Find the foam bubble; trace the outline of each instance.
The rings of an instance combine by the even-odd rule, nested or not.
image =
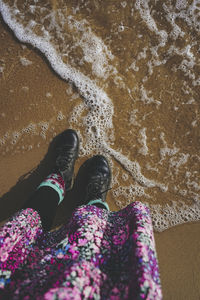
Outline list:
[[[146,167],[147,169],[158,173],[158,168],[154,167],[153,167],[148,163],[147,162]]]
[[[22,129],[22,131],[23,133],[34,134],[36,130],[36,125],[32,123],[30,124],[26,127]]]
[[[12,138],[11,136],[12,141],[11,139],[11,144],[16,144],[21,135],[21,133],[16,131],[12,133]]]
[[[143,147],[139,149],[139,153],[141,153],[143,155],[147,155],[148,153],[147,139],[146,132],[146,128],[144,128],[140,130],[139,133],[140,137],[138,139],[139,142],[142,146]]]
[[[32,61],[31,61],[25,57],[20,57],[20,61],[23,66],[28,66],[32,64]]]
[[[70,84],[69,86],[66,90],[67,95],[71,95],[73,93],[72,86]]]
[[[155,103],[156,105],[160,105],[162,103],[159,101],[154,99],[153,96],[149,96],[147,93],[147,92],[143,85],[141,85],[140,89],[141,93],[141,97],[140,100],[146,104]]]
[[[157,36],[158,34],[160,38],[160,42],[159,46],[161,47],[164,47],[166,43],[167,39],[168,36],[166,31],[164,30],[159,30],[157,26],[155,21],[151,15],[149,5],[149,0],[136,0],[135,4],[135,8],[140,12],[140,15],[143,20],[151,31],[153,31]]]
[[[180,10],[185,9],[186,9],[187,5],[187,0],[177,0],[176,3],[175,7],[176,5],[176,9]]]
[[[123,173],[122,175],[122,179],[125,181],[129,180],[128,179],[128,174],[127,173]]]
[[[136,182],[142,186],[141,188],[150,187],[158,187],[162,190],[167,190],[167,186],[163,184],[153,180],[151,180],[147,178],[143,175],[142,174],[140,165],[135,161],[130,161],[127,157],[111,148],[105,145],[104,146],[104,147],[110,155],[112,155],[116,160],[122,164],[125,169],[129,172]]]
[[[49,92],[47,92],[46,95],[47,98],[51,98],[53,95]]]
[[[5,68],[4,66],[0,66],[0,73],[4,73],[3,72]]]
[[[125,197],[123,198],[129,199],[128,201],[129,203],[126,202],[125,206],[131,203],[130,200],[130,194],[133,197],[141,197],[145,196],[146,198],[150,197],[145,193],[144,188],[137,184],[134,185],[130,185],[126,187],[123,186],[119,186],[112,191],[113,196],[115,196],[117,198],[123,196]],[[116,200],[116,204],[119,205],[117,202]]]
[[[116,175],[111,182],[119,186],[112,191],[114,196],[123,198],[122,203],[116,198],[116,204],[121,208],[133,201],[134,197],[141,197],[148,200],[148,190],[153,191],[158,190],[164,193],[169,190],[169,196],[172,190],[182,199],[192,199],[197,203],[199,189],[198,182],[191,175],[186,178],[187,186],[176,186],[176,190],[166,181],[166,177],[159,176],[159,172],[162,167],[168,164],[169,170],[169,177],[177,179],[171,169],[175,168],[176,172],[182,171],[190,157],[185,153],[181,153],[175,143],[169,146],[165,140],[164,132],[160,137],[163,144],[160,150],[161,160],[153,167],[147,163],[146,168],[158,173],[159,182],[145,177],[137,160],[132,161],[125,156],[122,149],[117,151],[111,148],[115,139],[112,120],[114,109],[111,100],[105,91],[107,87],[106,80],[111,76],[114,83],[120,88],[130,91],[128,95],[132,96],[134,89],[126,87],[123,71],[121,76],[117,69],[118,65],[114,56],[101,38],[97,36],[89,26],[89,22],[85,20],[80,20],[81,14],[76,18],[59,9],[51,13],[46,7],[36,7],[42,13],[41,19],[36,16],[35,20],[26,21],[22,12],[14,6],[9,8],[0,0],[0,8],[4,19],[21,41],[29,43],[38,48],[48,59],[52,67],[61,77],[77,87],[79,93],[73,93],[72,86],[65,91],[70,96],[70,100],[77,99],[81,95],[84,100],[81,104],[75,107],[71,115],[70,121],[71,127],[76,129],[80,137],[80,155],[88,155],[101,153],[107,157],[112,166],[112,158],[120,164],[120,170],[125,170],[120,179],[126,181],[132,177],[134,184],[120,187]],[[147,155],[149,151],[147,143],[148,133],[146,129],[148,125],[145,120],[151,108],[156,104],[156,114],[160,113],[161,101],[148,88],[148,80],[156,70],[166,71],[169,66],[164,66],[175,54],[181,58],[181,64],[174,62],[174,71],[180,71],[192,81],[192,85],[185,83],[183,92],[188,95],[188,104],[195,104],[195,100],[190,103],[193,87],[200,83],[199,77],[195,73],[194,69],[197,62],[195,53],[197,45],[192,42],[189,46],[175,47],[175,42],[170,48],[167,42],[168,37],[175,40],[185,36],[183,29],[176,20],[179,16],[183,21],[195,27],[191,20],[197,16],[190,4],[189,9],[184,9],[184,2],[177,1],[175,14],[171,13],[172,9],[168,6],[163,5],[166,19],[173,26],[169,33],[162,29],[162,23],[158,27],[157,19],[153,18],[155,10],[151,10],[151,1],[137,0],[134,6],[135,10],[139,11],[140,15],[147,27],[147,34],[151,31],[149,35],[149,40],[144,48],[141,40],[139,41],[142,45],[138,54],[132,56],[130,68],[139,73],[135,74],[135,78],[142,74],[144,63],[147,68],[143,77],[133,98],[134,107],[144,106],[145,114],[141,116],[136,109],[130,112],[130,121],[134,131],[136,126],[139,133],[139,141],[141,145],[140,153]],[[152,207],[152,214],[156,229],[160,231],[176,224],[190,220],[195,220],[196,216],[192,209],[196,209],[194,205],[188,214],[174,205],[170,208],[164,204],[160,207]],[[30,125],[18,131],[20,134],[15,140],[10,132],[7,137],[2,137],[0,141],[5,147],[8,142],[16,141],[24,135],[29,134],[36,134],[45,140],[48,129],[54,137],[57,134],[52,125],[55,120],[62,121],[66,116],[60,111],[53,121]],[[78,71],[76,61],[68,59],[70,50],[80,49],[82,55],[78,64],[78,68],[84,72]],[[72,44],[62,46],[66,36],[63,28],[72,32]],[[174,102],[171,108],[179,109],[180,105],[175,102],[173,91],[169,90],[170,96]],[[127,28],[123,20],[117,24],[118,31],[123,31]],[[91,78],[85,75],[88,70],[84,70],[84,64],[92,71]],[[32,13],[37,11],[33,4],[28,11]],[[79,11],[79,6],[71,8],[74,14]],[[143,35],[138,33],[137,38],[142,39],[146,37],[145,31]],[[60,39],[54,40],[51,32],[55,33]],[[30,144],[23,148],[31,150],[34,145]],[[190,126],[197,126],[196,119]],[[190,21],[183,19],[186,14]],[[125,34],[117,34],[121,39]],[[22,60],[22,64],[27,65],[26,61]],[[38,27],[39,36],[35,33]],[[137,98],[144,103],[136,102]],[[45,97],[50,97],[49,91]],[[122,7],[126,7],[124,0]],[[115,166],[115,173],[119,172]],[[130,13],[133,17],[133,8]],[[151,44],[151,35],[154,39]],[[20,24],[21,19],[25,25]],[[70,61],[70,65],[64,62]],[[156,128],[155,133],[159,133]],[[126,102],[126,93],[124,98]]]
[[[43,131],[47,131],[49,127],[49,123],[47,122],[41,122],[38,124],[42,130]]]
[[[187,206],[184,202],[180,201],[179,200],[179,205],[174,202],[172,206],[167,205],[164,207],[160,205],[149,205],[151,210],[151,215],[154,228],[156,231],[161,232],[167,229],[176,225],[186,223],[184,222],[197,221],[199,220],[200,211],[200,207],[199,203],[195,203],[190,206]]]
[[[92,72],[97,76],[101,78],[107,79],[109,75],[113,73],[113,74],[117,72],[115,68],[113,68],[113,66],[109,64],[109,61],[113,61],[114,57],[111,52],[101,39],[94,34],[92,32],[90,27],[85,26],[85,22],[76,20],[71,16],[69,16],[68,19],[68,25],[69,25],[71,29],[76,30],[79,34],[81,31],[81,36],[78,42],[78,44],[81,48],[83,52],[83,60],[87,62],[92,64]]]
[[[61,121],[65,119],[65,116],[62,112],[61,110],[58,114],[57,119],[59,121]]]
[[[29,87],[27,86],[23,86],[22,89],[24,92],[28,92],[29,91]]]
[[[188,161],[189,156],[188,152],[187,154],[183,153],[179,153],[177,157],[171,157],[170,159],[170,163],[171,167],[174,167],[175,169],[176,174],[178,172],[178,168],[183,165],[186,164],[187,160]]]
[[[139,67],[137,66],[136,65],[137,61],[136,63],[136,60],[133,60],[130,66],[129,67],[129,68],[134,70],[135,72],[139,71]]]
[[[125,26],[121,24],[121,25],[118,26],[118,32],[123,32],[125,28]]]
[[[137,57],[137,60],[140,60],[146,58],[147,54],[146,55],[147,50],[147,46],[146,48],[145,46],[141,52],[140,51]]]
[[[127,5],[127,2],[126,1],[122,1],[121,4],[121,5],[124,9]]]
[[[192,177],[193,177],[191,173],[192,172],[186,172],[187,183],[186,181],[186,183],[188,187],[190,187],[194,188],[194,190],[198,192],[200,191],[200,187],[199,183],[196,182]]]
[[[165,137],[165,136],[164,132],[161,132],[160,137],[164,145],[164,147],[160,148],[160,151],[161,161],[167,156],[165,155],[172,156],[179,152],[180,149],[176,147],[170,148],[168,147],[164,137]]]
[[[130,112],[129,120],[130,124],[136,125],[139,126],[139,123],[137,119],[137,115],[138,109],[135,109]]]
[[[0,8],[4,19],[15,33],[19,40],[29,43],[41,50],[49,61],[53,69],[64,79],[73,82],[77,87],[80,93],[84,97],[87,107],[91,108],[85,120],[86,128],[88,139],[93,146],[91,149],[98,148],[100,136],[105,140],[109,140],[106,136],[106,130],[113,127],[112,123],[113,107],[112,102],[104,91],[97,86],[93,81],[83,74],[63,62],[53,45],[49,43],[49,36],[43,27],[43,37],[37,35],[32,31],[32,27],[24,27],[13,18],[11,16],[11,12],[8,6],[1,2],[0,3]],[[97,37],[92,34],[89,28],[85,33],[83,32],[81,43],[84,51],[88,50],[89,45],[92,43],[90,52],[84,54],[87,55],[86,59],[91,59],[93,55],[96,55],[95,46],[97,47],[98,52],[97,56],[102,58],[103,64],[107,56],[111,60],[112,55]],[[74,21],[74,22],[71,21],[72,28],[76,27],[80,32],[84,26],[84,23]],[[89,144],[86,148],[86,153],[92,153]],[[96,128],[96,132],[91,130],[92,126]],[[99,134],[104,132],[103,137]],[[98,114],[95,113],[95,108],[98,112]],[[102,116],[104,121],[102,125]],[[89,41],[89,37],[91,37],[91,41]],[[102,50],[104,52],[100,55]]]
[[[190,124],[194,127],[198,126],[197,125],[197,120],[195,120]]]

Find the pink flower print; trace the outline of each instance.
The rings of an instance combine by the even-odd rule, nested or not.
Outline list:
[[[56,298],[56,299],[65,300],[81,300],[80,292],[78,288],[76,287],[72,288],[66,287],[57,287],[59,288],[54,288],[50,290],[44,295],[44,299],[47,300],[52,300]]]
[[[52,178],[57,179],[58,179],[58,175],[57,174],[53,174],[52,177]]]
[[[85,237],[88,241],[92,240],[93,238],[93,234],[90,232],[86,232]]]
[[[114,287],[112,290],[112,294],[114,294],[110,296],[110,299],[113,300],[120,300],[121,298],[120,297],[120,293],[117,287]]]
[[[141,290],[145,295],[147,292],[148,290],[150,293],[151,288],[150,290],[150,285],[151,279],[150,281],[148,277],[150,276],[145,276],[146,278],[145,277],[143,282],[141,282]],[[146,299],[151,299],[151,297],[149,297]]]
[[[103,238],[103,233],[99,231],[98,230],[95,234],[95,237]]]
[[[76,252],[72,253],[71,258],[72,256],[72,259],[76,260],[79,256],[79,252]]]
[[[94,232],[97,231],[98,228],[94,223],[90,225],[87,227]]]
[[[139,247],[138,247],[135,252],[136,256],[139,257],[143,257],[143,249]]]
[[[124,243],[126,240],[126,233],[123,232],[120,236],[120,234],[116,235],[113,236],[113,243],[116,245],[120,245],[124,244]]]
[[[35,221],[33,219],[30,223],[31,227],[33,228],[35,225]]]
[[[85,246],[87,243],[88,242],[86,238],[83,239],[79,238],[78,241],[78,246]]]
[[[4,243],[5,248],[6,247],[9,246],[11,239],[12,238],[9,237],[5,238]]]
[[[83,261],[82,263],[82,267],[83,269],[86,273],[90,273],[90,263],[86,261]]]
[[[79,255],[79,253],[78,248],[77,248],[75,243],[73,243],[69,250],[69,251],[71,254],[72,259],[77,259]]]
[[[89,298],[91,290],[92,290],[91,286],[86,286],[83,291],[83,294],[87,300]]]
[[[75,280],[77,286],[81,289],[83,288],[85,284],[85,280],[84,276],[82,277],[76,277]]]
[[[103,240],[102,243],[103,246],[108,249],[110,248],[109,242],[107,240]]]
[[[148,251],[147,247],[143,247],[142,251],[143,249],[142,253],[143,259],[143,261],[148,262],[149,260]]]
[[[90,245],[90,247],[93,251],[95,253],[99,253],[100,251],[98,247],[93,243]]]
[[[78,249],[77,246],[76,242],[74,242],[70,245],[70,249],[73,250],[77,250]]]
[[[2,252],[4,253],[0,253],[0,258],[1,262],[5,262],[6,261],[8,257],[8,253],[6,252]]]
[[[119,291],[117,287],[114,287],[112,290],[113,293],[115,294],[119,293]]]
[[[143,243],[139,241],[137,241],[137,246],[141,247],[140,248],[140,250],[143,246]]]
[[[107,275],[106,274],[102,272],[101,275],[103,280],[106,280],[107,279]]]
[[[113,238],[113,242],[115,245],[119,244],[119,239],[117,235],[114,235]]]
[[[83,276],[83,270],[82,269],[78,267],[77,270],[78,276],[81,277]]]
[[[97,246],[100,246],[101,244],[101,239],[97,237],[95,237],[95,242]]]
[[[32,221],[32,219],[30,215],[27,216],[27,221],[30,222]]]
[[[33,211],[32,214],[34,218],[38,216],[38,213],[35,211]]]
[[[62,250],[60,248],[59,251],[55,254],[57,254],[57,258],[61,259],[61,257],[62,259],[64,255]]]
[[[144,232],[142,233],[146,233],[147,230],[145,226],[145,228],[141,226],[137,226],[139,227],[137,229],[139,233]]]
[[[100,271],[98,268],[94,268],[92,271],[91,276],[96,284],[97,284],[97,287],[95,288],[98,288],[98,286],[101,280]]]
[[[118,235],[120,236],[121,242],[123,244],[124,244],[127,238],[127,235],[125,231],[121,230],[120,230]]]

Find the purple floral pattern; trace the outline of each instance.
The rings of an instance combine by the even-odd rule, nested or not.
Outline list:
[[[78,207],[74,212],[69,222],[56,231],[47,233],[43,232],[39,214],[32,209],[28,208],[17,213],[0,229],[0,262],[1,266],[0,277],[0,299],[53,299],[109,299],[113,300],[122,299],[162,299],[162,295],[152,226],[149,209],[140,202],[135,202],[118,212],[109,212],[105,210],[91,205]]]

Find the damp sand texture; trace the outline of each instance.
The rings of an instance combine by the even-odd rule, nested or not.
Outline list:
[[[53,70],[66,82],[66,108],[58,112],[57,119],[65,122],[67,117],[70,126],[78,131],[81,137],[81,156],[89,156],[99,152],[108,158],[113,169],[113,179],[110,200],[118,210],[136,199],[150,205],[155,231],[162,231],[177,224],[199,220],[200,216],[199,135],[199,91],[200,87],[199,66],[200,58],[199,49],[200,9],[198,1],[106,1],[86,1],[74,4],[74,1],[47,1],[43,3],[36,1],[1,1],[0,8],[3,19],[21,42],[30,44],[41,51]],[[53,136],[56,119],[46,119],[42,112],[35,123],[28,121],[23,128],[18,127],[2,129],[0,141],[3,153],[14,152],[19,142],[29,134],[36,137],[38,145],[49,133]],[[49,110],[56,106],[56,97],[47,86],[46,94],[40,96]],[[21,55],[16,63],[21,64],[21,69],[31,68],[32,60]],[[21,93],[26,93],[30,108],[35,101],[29,97],[31,85],[21,86]],[[83,101],[74,101],[74,106],[69,115],[66,111],[69,101],[77,98]],[[2,59],[1,74],[8,74],[6,63]],[[67,83],[73,84],[76,88],[75,94]],[[32,143],[28,148],[34,148],[36,143]],[[22,102],[21,109],[25,107]]]
[[[15,186],[21,176],[29,172],[38,165],[45,155],[52,138],[69,126],[77,130],[81,140],[80,156],[76,168],[87,158],[98,153],[105,155],[108,159],[113,170],[112,189],[107,196],[111,209],[118,210],[132,202],[138,200],[148,204],[151,209],[155,231],[161,231],[178,224],[200,220],[199,200],[199,98],[200,92],[199,83],[199,1],[125,1],[87,1],[76,4],[72,1],[54,1],[42,3],[25,1],[0,1],[1,15],[11,30],[10,34],[1,23],[1,46],[0,68],[2,93],[0,116],[0,133],[1,169],[6,173],[0,175],[2,196]],[[6,217],[17,208],[34,187],[29,186],[8,209]],[[163,282],[174,291],[166,274]],[[161,254],[161,272],[166,261]],[[168,299],[184,299],[184,297],[173,298],[173,292]],[[197,238],[198,230],[190,232]],[[158,243],[158,256],[162,245]],[[174,251],[174,258],[180,256]],[[191,299],[197,299],[198,292]],[[184,246],[187,253],[187,242]],[[163,237],[158,235],[160,242]],[[12,36],[12,31],[17,39]]]

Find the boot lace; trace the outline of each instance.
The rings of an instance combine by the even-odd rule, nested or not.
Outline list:
[[[68,146],[63,146],[65,147],[58,148],[57,166],[61,168],[63,170],[71,167],[71,163],[74,156],[74,152],[70,151],[72,149]]]
[[[88,184],[87,189],[87,196],[88,196],[92,199],[96,199],[101,198],[101,196],[109,190],[112,189],[111,187],[105,190],[101,191],[102,187],[103,184],[107,182],[107,179],[102,177],[102,176],[97,175],[99,176],[95,176],[91,177],[91,182]]]

